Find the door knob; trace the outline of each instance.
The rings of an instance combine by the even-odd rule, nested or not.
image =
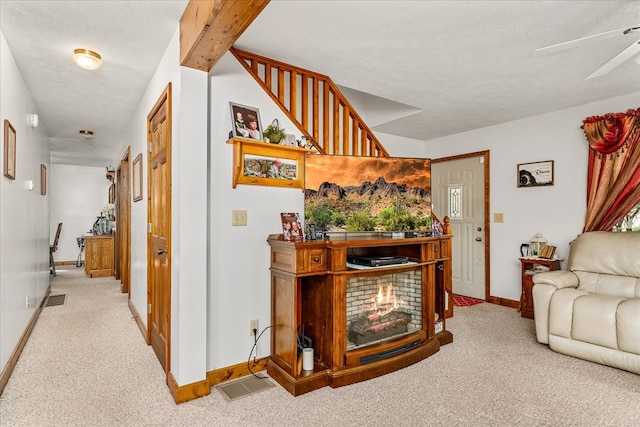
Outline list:
[[[167,251],[165,248],[162,248],[157,250],[157,255],[159,256],[164,254],[168,252]]]
[[[475,240],[479,242],[483,241],[482,240],[482,237],[476,237],[476,239]]]

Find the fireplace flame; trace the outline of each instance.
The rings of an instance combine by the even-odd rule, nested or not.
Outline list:
[[[381,283],[377,295],[371,298],[371,305],[368,309],[367,318],[372,321],[393,311],[403,306],[403,301],[397,297],[392,284],[390,284],[385,288]]]

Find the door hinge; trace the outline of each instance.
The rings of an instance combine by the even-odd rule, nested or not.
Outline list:
[[[152,312],[152,305],[150,304],[148,304],[148,314],[151,314]]]
[[[153,152],[152,151],[152,143],[150,142],[148,142],[148,146],[147,148],[149,153]]]
[[[148,233],[152,233],[152,223],[149,222],[147,227],[147,231]]]

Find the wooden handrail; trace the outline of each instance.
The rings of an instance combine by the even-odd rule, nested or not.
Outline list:
[[[235,48],[229,50],[262,87],[265,91],[280,107],[285,114],[299,129],[302,134],[312,142],[316,150],[322,154],[330,154],[375,157],[389,157],[389,154],[331,79],[324,75]]]

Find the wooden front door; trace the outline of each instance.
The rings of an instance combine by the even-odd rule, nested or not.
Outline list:
[[[171,285],[170,265],[171,227],[171,164],[170,160],[171,146],[171,84],[169,84],[147,117],[148,125],[148,175],[148,284],[148,332],[151,344],[166,373],[170,368]]]

